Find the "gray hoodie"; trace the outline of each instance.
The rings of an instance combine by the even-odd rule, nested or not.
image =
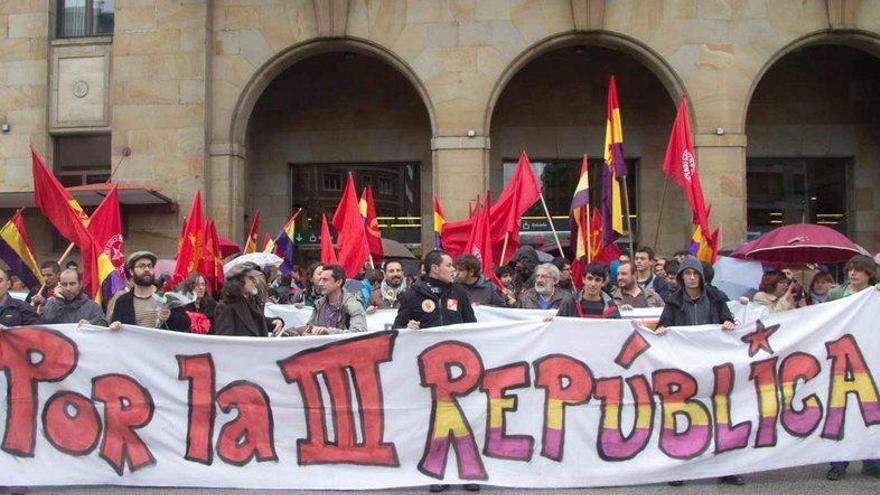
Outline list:
[[[44,306],[42,317],[42,323],[49,324],[76,323],[82,320],[86,320],[91,324],[99,326],[107,326],[105,316],[100,306],[89,298],[81,291],[72,301],[57,297],[49,299]]]

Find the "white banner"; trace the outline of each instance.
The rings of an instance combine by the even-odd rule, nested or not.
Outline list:
[[[0,386],[7,396],[0,406],[0,471],[3,485],[113,485],[320,489],[371,489],[448,482],[543,488],[624,485],[708,477],[832,461],[880,458],[880,410],[876,374],[880,367],[880,293],[871,290],[847,299],[775,315],[724,333],[716,326],[674,328],[664,337],[633,327],[632,322],[556,318],[552,321],[490,322],[414,331],[379,331],[359,335],[262,339],[191,335],[134,327],[111,333],[107,328],[74,326],[24,327],[0,331]]]

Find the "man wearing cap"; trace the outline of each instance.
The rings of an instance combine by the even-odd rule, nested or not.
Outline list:
[[[45,304],[42,316],[42,322],[48,324],[76,323],[103,326],[107,325],[103,311],[99,305],[82,292],[80,272],[72,269],[65,269],[60,275],[54,293],[54,297],[49,299]]]
[[[154,269],[157,259],[156,255],[148,251],[137,251],[129,256],[126,265],[126,271],[133,284],[131,290],[119,296],[115,302],[110,319],[110,330],[118,330],[124,324],[166,329],[181,332],[189,332],[190,320],[182,308],[169,309],[154,297],[157,290],[155,283]]]

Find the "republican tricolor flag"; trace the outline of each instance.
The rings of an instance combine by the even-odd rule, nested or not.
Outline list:
[[[603,228],[603,246],[613,243],[615,239],[624,233],[624,214],[620,181],[625,179],[628,173],[627,166],[624,160],[622,126],[616,86],[615,77],[611,76],[609,83],[608,98],[608,104],[604,153],[603,193],[602,212],[604,221]]]
[[[32,250],[30,239],[24,224],[20,208],[13,216],[0,230],[0,257],[7,265],[13,274],[19,277],[26,286],[33,287],[43,284],[44,280]]]
[[[445,219],[439,199],[436,195],[433,204],[433,226],[434,248],[437,249],[442,249],[442,244],[441,237],[444,229]]]
[[[296,220],[301,211],[301,208],[292,215],[282,227],[274,239],[274,250],[277,255],[283,259],[283,261],[278,270],[286,276],[290,276],[293,268],[296,249],[295,250],[296,227]]]

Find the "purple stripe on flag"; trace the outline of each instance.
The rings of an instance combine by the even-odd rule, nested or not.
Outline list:
[[[37,277],[20,257],[16,251],[4,241],[0,240],[0,257],[9,267],[12,274],[17,275],[26,286],[31,287],[40,285],[39,281]]]

